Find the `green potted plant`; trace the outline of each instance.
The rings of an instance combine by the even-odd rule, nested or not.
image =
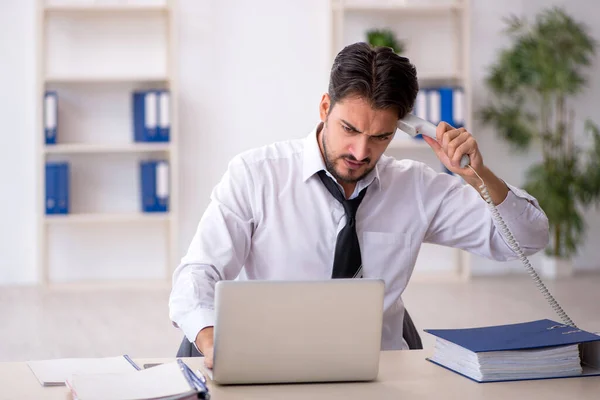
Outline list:
[[[384,47],[389,47],[393,49],[395,53],[399,54],[405,51],[405,45],[403,41],[397,39],[393,31],[387,28],[383,28],[381,29],[374,29],[368,30],[366,34],[368,43],[372,46],[377,47],[383,46]]]
[[[572,103],[572,99],[587,88],[584,70],[590,66],[596,50],[596,41],[588,32],[587,27],[571,18],[562,8],[552,7],[540,12],[532,22],[514,16],[508,19],[508,28],[505,32],[511,37],[511,46],[501,51],[496,61],[491,67],[485,81],[492,94],[490,102],[478,111],[484,125],[492,125],[498,135],[510,142],[514,150],[529,150],[535,142],[542,156],[542,161],[531,166],[527,172],[524,188],[538,199],[549,220],[551,232],[551,241],[545,253],[542,273],[548,277],[572,274],[572,258],[576,253],[584,237],[586,227],[582,213],[591,205],[600,203],[600,133],[597,126],[588,118],[580,129],[586,136],[576,130],[575,113]],[[575,139],[581,137],[589,145],[583,146]]]

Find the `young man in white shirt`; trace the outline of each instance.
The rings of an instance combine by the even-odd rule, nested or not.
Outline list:
[[[451,171],[464,179],[465,185],[458,177],[436,172],[421,162],[394,159],[383,154],[396,132],[397,121],[412,110],[418,90],[416,71],[408,59],[395,54],[388,48],[372,48],[362,42],[344,48],[337,56],[331,71],[328,93],[323,95],[319,107],[321,121],[305,139],[281,142],[245,152],[233,158],[220,182],[213,190],[210,203],[201,219],[188,251],[173,274],[173,287],[169,302],[171,319],[205,356],[207,366],[212,366],[214,311],[213,304],[214,286],[217,281],[235,279],[244,267],[247,279],[324,279],[350,277],[381,278],[385,283],[382,349],[406,349],[407,345],[402,336],[404,307],[401,296],[411,275],[422,242],[455,247],[495,260],[507,260],[517,258],[499,232],[487,206],[477,189],[481,182],[472,169],[458,166],[463,153],[470,157],[470,165],[485,182],[493,201],[525,253],[530,255],[544,248],[549,241],[548,220],[535,199],[523,191],[506,184],[487,168],[473,136],[463,128],[457,130],[442,121],[437,128],[437,140],[425,138],[442,163]]]

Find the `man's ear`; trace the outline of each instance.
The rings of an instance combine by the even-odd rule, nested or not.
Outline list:
[[[324,93],[321,100],[319,107],[319,111],[321,122],[325,122],[330,109],[330,98],[328,94],[329,93]]]

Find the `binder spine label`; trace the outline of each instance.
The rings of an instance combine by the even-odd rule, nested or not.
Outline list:
[[[168,174],[169,174],[168,165],[166,162],[158,162],[156,168],[156,194],[159,199],[164,199],[168,198],[169,193],[169,189]]]
[[[465,123],[465,112],[464,107],[465,109],[464,98],[464,93],[462,89],[458,88],[454,90],[452,103],[453,107],[453,118],[457,127],[462,127]]]
[[[145,125],[146,137],[148,141],[156,141],[157,135],[158,108],[158,100],[156,92],[151,91],[146,93],[145,100],[144,109]]]
[[[428,120],[427,109],[427,93],[422,90],[418,92],[416,100],[416,116],[417,116],[422,119],[427,120]]]
[[[170,134],[170,127],[171,123],[170,118],[170,94],[167,90],[160,91],[159,100],[159,113],[158,118],[159,140],[163,142],[168,142]]]
[[[154,129],[157,125],[156,94],[153,92],[148,92],[145,97],[145,125],[147,129]]]
[[[169,167],[167,161],[163,161],[156,164],[156,196],[158,207],[158,211],[166,212],[168,208],[169,194]]]
[[[169,193],[169,166],[167,161],[148,160],[140,162],[141,198],[142,212],[164,212],[168,211]]]
[[[58,112],[57,108],[57,94],[54,92],[47,92],[45,96],[44,103],[44,122],[45,140],[46,144],[55,144],[56,142]]]
[[[437,125],[440,121],[441,117],[440,102],[440,93],[436,90],[430,90],[428,94],[428,107],[429,115],[428,115],[430,122]]]
[[[160,95],[159,100],[160,98],[159,108],[160,112],[159,119],[159,126],[162,128],[168,128],[170,125],[170,108],[169,110],[170,104],[170,94],[164,90]]]

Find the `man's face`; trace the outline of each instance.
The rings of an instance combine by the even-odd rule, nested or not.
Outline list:
[[[392,109],[382,110],[374,110],[363,98],[353,97],[347,98],[337,103],[331,109],[329,96],[325,93],[320,104],[320,119],[325,122],[319,138],[319,144],[324,157],[326,166],[330,173],[341,183],[355,183],[364,177],[372,170],[392,139],[396,130],[398,116],[397,111]]]

